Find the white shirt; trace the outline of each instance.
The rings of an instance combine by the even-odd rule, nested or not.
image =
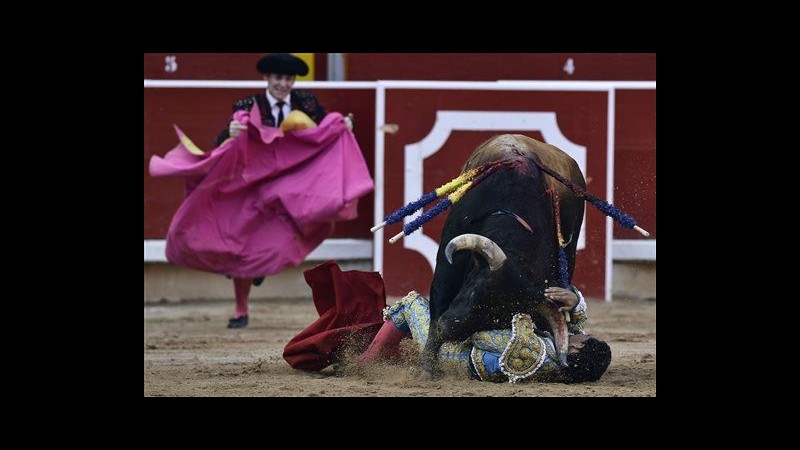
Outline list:
[[[267,88],[266,95],[271,108],[271,112],[275,121],[276,126],[278,122],[279,110],[277,103],[278,101],[282,101],[286,102],[282,105],[284,121],[286,119],[291,111],[291,93],[288,94],[284,100],[279,100],[273,96],[271,94]]]

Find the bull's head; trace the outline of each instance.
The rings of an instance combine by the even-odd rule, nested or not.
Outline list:
[[[518,261],[513,258],[509,259],[504,251],[493,240],[481,235],[469,233],[457,236],[450,240],[445,249],[445,255],[449,263],[453,264],[453,253],[460,251],[469,251],[483,258],[485,265],[478,258],[473,258],[466,277],[453,303],[464,306],[473,313],[472,318],[479,317],[481,306],[502,303],[508,305],[503,309],[508,315],[508,309],[532,312],[538,327],[551,332],[562,365],[567,366],[568,334],[566,323],[563,316],[555,305],[545,300],[544,295],[547,279],[543,280],[531,276],[542,271],[531,270],[518,267]],[[544,266],[552,278],[554,274],[550,258],[535,261]],[[448,314],[459,314],[459,310],[450,310],[442,316],[448,319]],[[470,321],[470,317],[451,318],[451,320]]]

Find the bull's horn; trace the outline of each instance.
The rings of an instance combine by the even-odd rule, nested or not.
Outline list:
[[[452,239],[448,244],[445,250],[446,258],[451,265],[453,263],[452,257],[454,252],[460,250],[469,250],[481,253],[487,261],[491,270],[495,271],[503,265],[506,259],[506,256],[502,249],[492,240],[480,235],[474,234],[462,234]]]

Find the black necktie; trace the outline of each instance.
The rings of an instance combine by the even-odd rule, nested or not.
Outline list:
[[[279,107],[278,113],[278,117],[276,127],[280,127],[280,126],[284,119],[284,116],[282,106],[286,103],[282,101],[279,101],[275,104]]]

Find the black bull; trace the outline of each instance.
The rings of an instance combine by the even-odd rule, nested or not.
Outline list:
[[[554,189],[560,200],[560,220],[563,239],[569,243],[566,247],[569,285],[573,276],[577,243],[584,212],[584,201],[556,180],[542,172],[532,159],[536,158],[580,187],[585,188],[584,178],[576,162],[557,147],[520,135],[501,135],[486,141],[477,148],[464,166],[464,171],[493,161],[514,160],[513,166],[499,170],[469,190],[451,209],[443,229],[430,296],[430,333],[420,360],[424,375],[431,376],[438,347],[445,341],[463,341],[477,331],[508,327],[514,313],[526,313],[531,315],[537,328],[549,331],[554,337],[561,364],[566,365],[568,335],[565,319],[556,306],[544,298],[544,289],[549,286],[559,286],[560,276],[557,235],[552,196],[546,189]]]

